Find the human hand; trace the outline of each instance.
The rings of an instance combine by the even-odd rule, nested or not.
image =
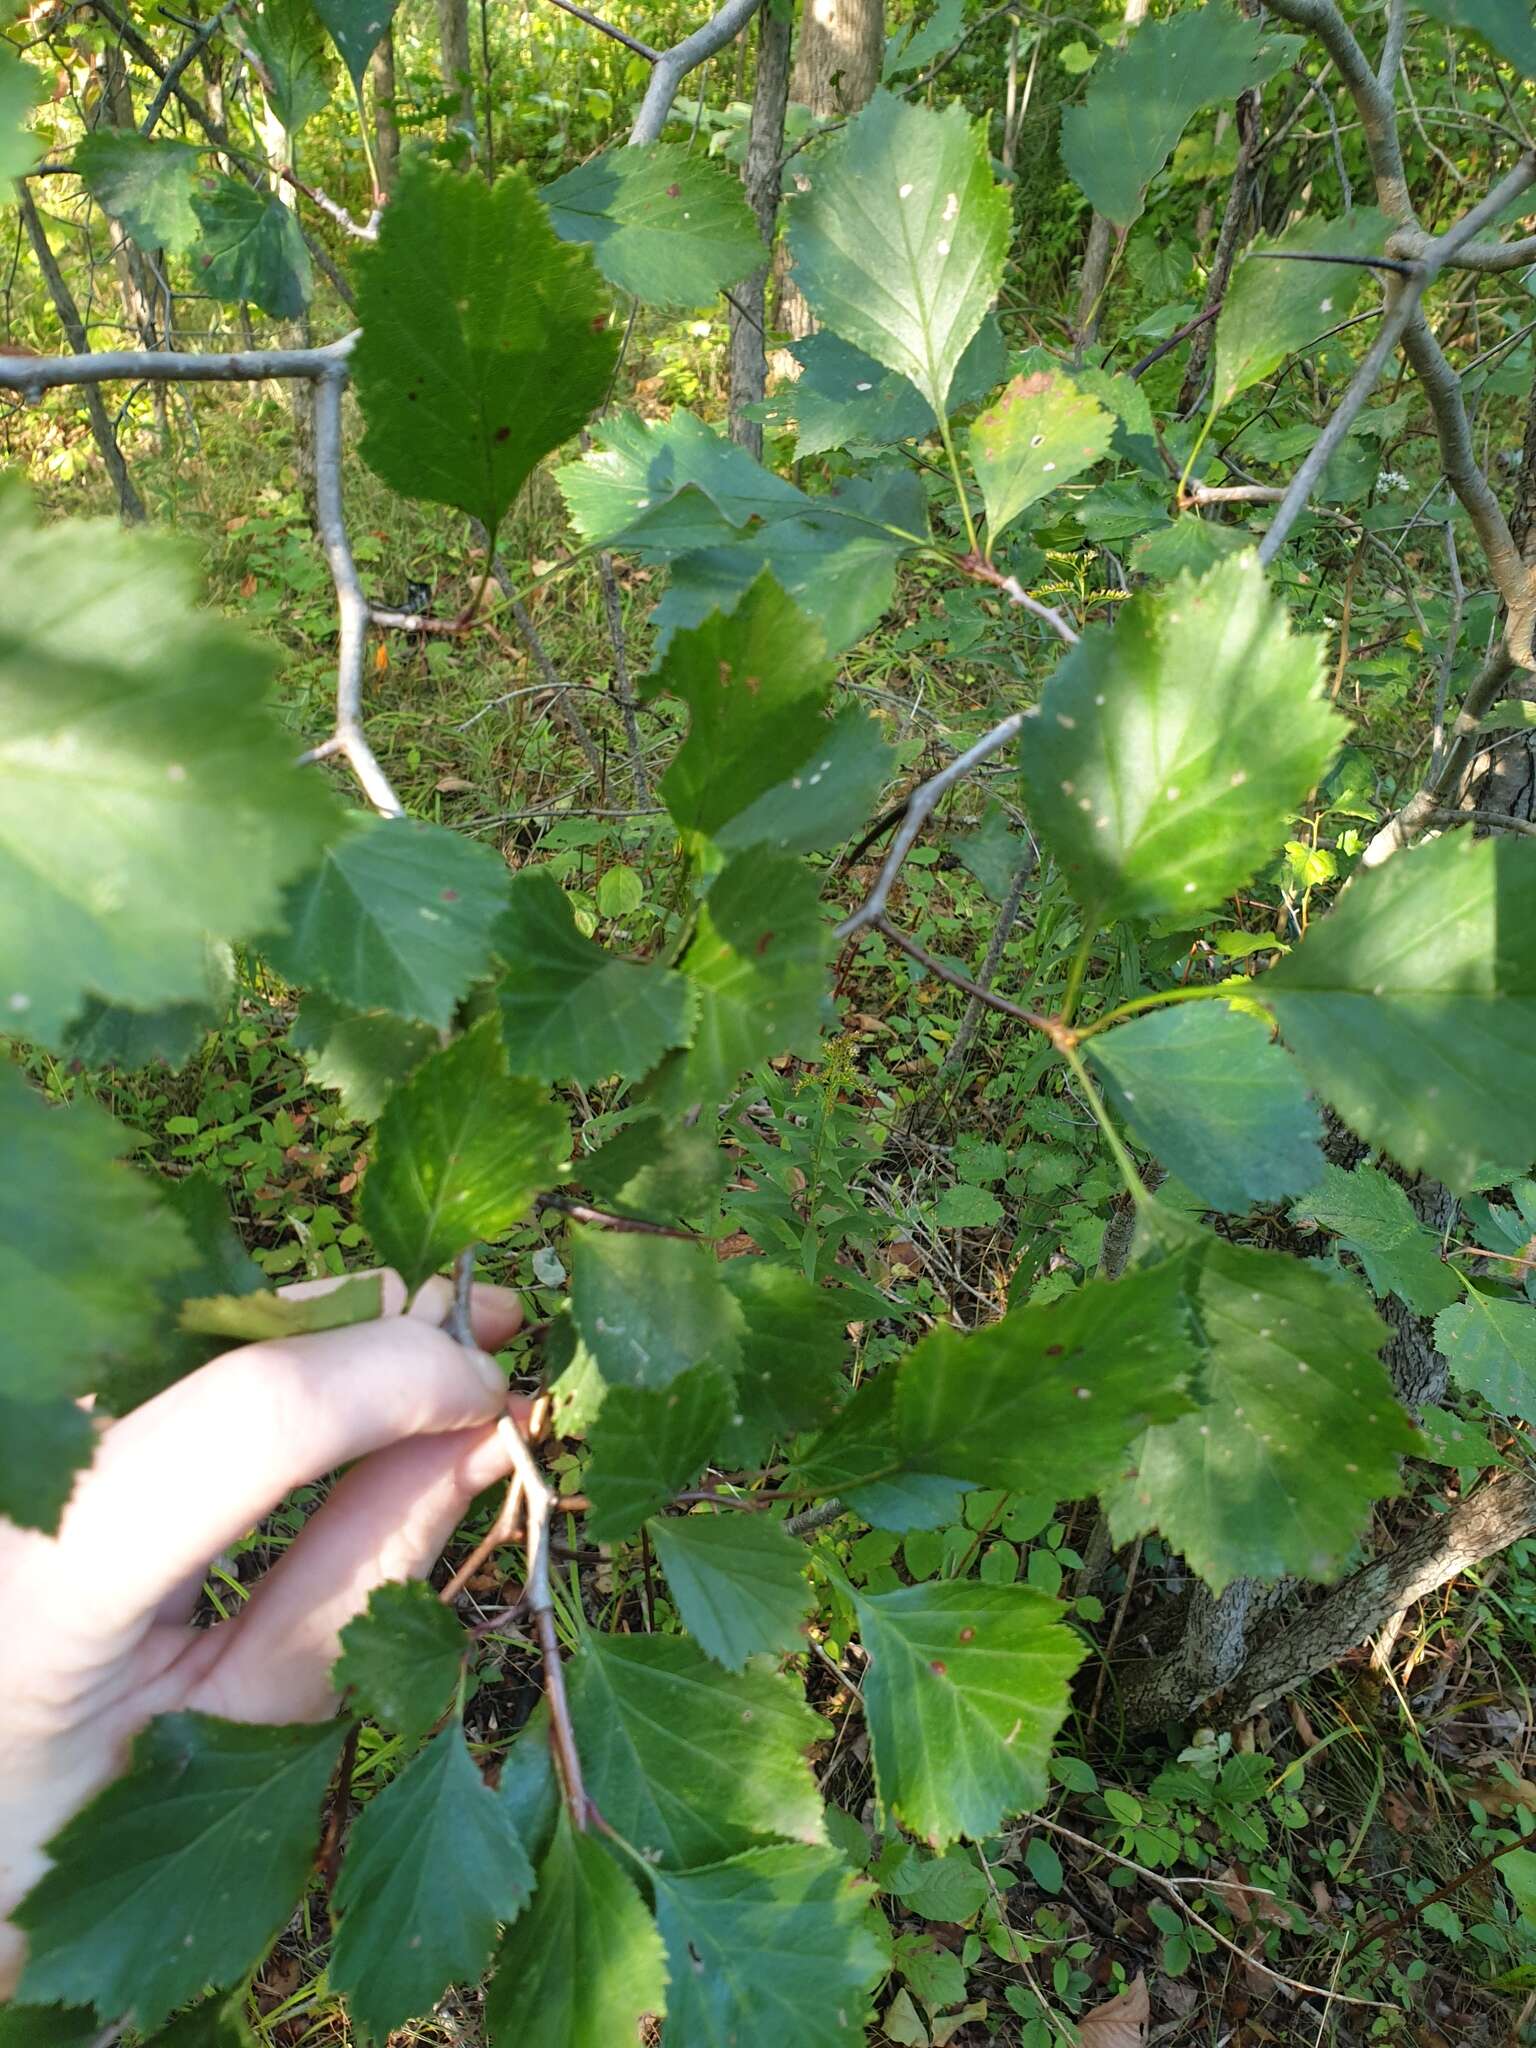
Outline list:
[[[427,1572],[473,1497],[509,1472],[495,1423],[508,1407],[504,1375],[440,1328],[451,1295],[447,1282],[428,1282],[404,1315],[405,1291],[396,1274],[385,1273],[383,1319],[293,1340],[252,1344],[222,1355],[104,1430],[54,1538],[0,1523],[0,1916],[7,1914],[49,1867],[43,1844],[125,1766],[133,1735],[154,1716],[186,1707],[247,1723],[322,1719],[336,1707],[329,1677],[341,1630],[379,1584]],[[188,1628],[209,1561],[298,1488],[348,1463],[352,1468],[236,1615],[206,1631]],[[505,1343],[522,1323],[516,1294],[481,1285],[473,1299],[474,1333],[488,1352]],[[0,1917],[0,2002],[13,1994],[25,1952],[22,1933]]]

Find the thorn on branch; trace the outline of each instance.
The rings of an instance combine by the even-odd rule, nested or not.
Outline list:
[[[1406,277],[1418,277],[1421,268],[1416,262],[1387,256],[1365,256],[1336,252],[1309,252],[1272,249],[1249,251],[1250,260],[1273,260],[1333,264],[1382,270]]]

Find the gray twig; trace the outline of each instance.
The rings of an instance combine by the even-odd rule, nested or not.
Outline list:
[[[659,140],[683,79],[732,41],[756,12],[763,0],[727,0],[710,20],[684,40],[655,57],[651,77],[629,139],[632,145],[648,144]]]

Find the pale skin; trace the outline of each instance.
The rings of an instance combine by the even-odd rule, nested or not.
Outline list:
[[[405,1289],[386,1273],[384,1319],[342,1330],[229,1351],[103,1431],[92,1468],[82,1476],[54,1538],[0,1524],[0,2003],[15,1994],[25,1956],[23,1935],[4,1918],[49,1866],[44,1844],[127,1764],[132,1738],[153,1716],[187,1707],[235,1721],[282,1723],[326,1718],[338,1704],[329,1678],[341,1631],[379,1584],[426,1574],[475,1495],[509,1472],[495,1422],[507,1409],[506,1379],[490,1358],[464,1348],[439,1327],[451,1297],[447,1282],[429,1282],[405,1312]],[[207,1630],[189,1626],[209,1561],[266,1516],[293,1490],[343,1466],[351,1468],[234,1617]],[[473,1298],[474,1334],[488,1353],[508,1341],[522,1321],[516,1294],[482,1285]]]

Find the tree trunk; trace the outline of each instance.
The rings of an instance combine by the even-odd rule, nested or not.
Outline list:
[[[767,288],[780,196],[780,160],[782,156],[792,27],[789,11],[768,5],[759,14],[757,67],[744,180],[745,192],[766,251],[763,266],[734,288],[730,302],[730,376],[729,431],[731,438],[760,460],[763,449],[762,423],[746,417],[743,408],[764,398],[766,387]]]
[[[884,0],[808,0],[802,23],[788,97],[824,119],[845,119],[865,106],[880,79],[885,43]],[[782,278],[779,320],[792,337],[800,338],[814,330],[814,320],[806,301],[788,277]]]
[[[459,101],[457,124],[466,135],[474,137],[476,125],[473,80],[471,67],[468,0],[437,0],[437,11],[442,73],[445,89],[450,94],[457,93]]]
[[[385,31],[370,62],[370,73],[373,87],[376,163],[381,186],[386,194],[392,189],[400,151],[400,139],[395,106],[396,80],[393,32],[391,27]]]
[[[1251,88],[1240,95],[1236,105],[1236,118],[1240,140],[1236,166],[1210,267],[1202,311],[1207,312],[1220,305],[1226,293],[1252,195],[1253,167],[1261,136],[1260,89]],[[1182,418],[1195,410],[1200,397],[1215,330],[1215,320],[1209,320],[1193,333],[1178,401],[1178,412]]]
[[[136,334],[141,348],[156,349],[161,341],[156,307],[162,295],[157,281],[157,269],[163,276],[163,252],[145,252],[132,240],[118,218],[102,209],[109,228],[110,248],[128,327]],[[101,90],[91,127],[109,125],[130,134],[137,126],[130,76],[121,50],[115,43],[104,46],[100,61]],[[157,428],[163,447],[169,435],[165,385],[156,381],[152,387],[152,400]]]

